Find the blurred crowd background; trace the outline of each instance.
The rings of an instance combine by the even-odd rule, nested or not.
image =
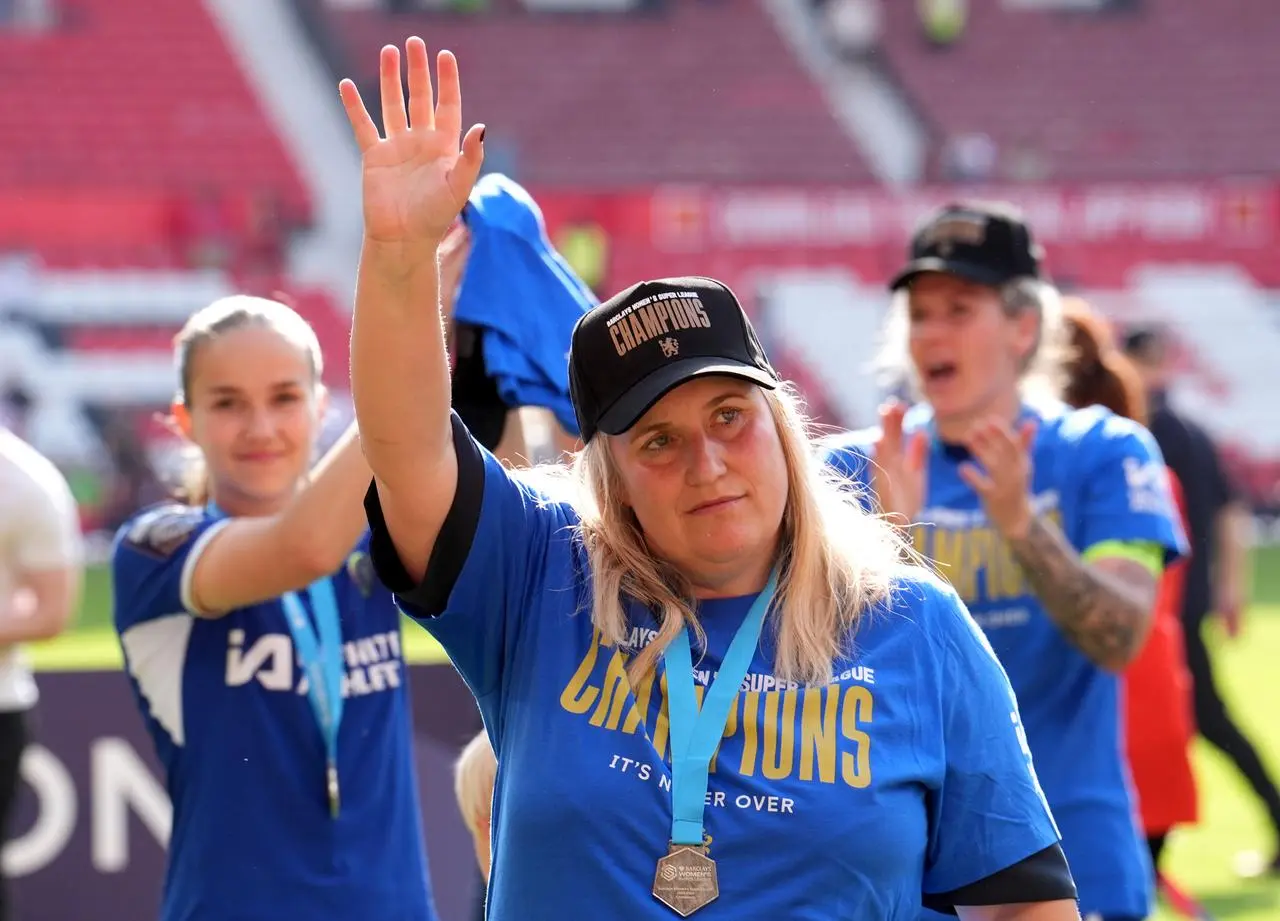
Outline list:
[[[785,373],[800,383],[816,416],[833,428],[869,425],[883,393],[869,371],[888,297],[883,289],[913,227],[932,207],[960,196],[1006,199],[1021,205],[1047,251],[1050,275],[1126,329],[1158,324],[1172,342],[1172,401],[1210,433],[1254,522],[1256,583],[1246,639],[1224,650],[1224,683],[1273,764],[1280,760],[1273,661],[1280,649],[1280,325],[1280,8],[1271,0],[159,0],[0,0],[0,421],[58,463],[76,492],[85,532],[101,554],[113,529],[140,506],[165,496],[182,446],[160,419],[173,394],[172,335],[193,311],[230,292],[281,293],[315,326],[325,353],[335,435],[348,420],[347,334],[360,225],[358,158],[335,90],[339,77],[350,76],[375,100],[377,48],[415,34],[458,55],[464,74],[464,121],[487,123],[487,167],[514,177],[538,198],[553,242],[601,296],[645,277],[705,272],[732,284]],[[1242,890],[1230,873],[1231,854],[1264,832],[1241,782],[1204,753],[1206,819],[1173,852],[1174,866],[1224,919],[1280,919],[1277,885]],[[91,573],[77,630],[93,632],[109,623],[103,573]]]

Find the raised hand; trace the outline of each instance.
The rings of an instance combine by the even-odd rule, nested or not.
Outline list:
[[[925,460],[927,452],[927,434],[923,431],[918,431],[909,436],[904,435],[903,426],[907,406],[895,400],[880,409],[881,435],[875,445],[875,454],[872,467],[872,484],[882,511],[894,518],[896,524],[905,527],[915,523],[923,505],[926,483]]]
[[[457,61],[449,51],[441,51],[436,59],[440,100],[434,102],[427,50],[421,38],[413,37],[405,43],[409,94],[407,109],[401,82],[399,49],[389,45],[382,49],[380,59],[380,88],[385,138],[380,135],[352,80],[340,82],[341,97],[362,156],[362,182],[365,234],[368,241],[400,247],[406,254],[432,253],[464,206],[483,164],[483,125],[472,125],[458,148],[462,122],[460,85]]]
[[[989,418],[974,425],[965,443],[976,462],[962,464],[958,474],[981,498],[988,518],[1006,539],[1019,539],[1025,535],[1030,526],[1033,515],[1030,493],[1032,471],[1031,450],[1036,430],[1035,424],[1027,421],[1015,432],[1003,419]]]

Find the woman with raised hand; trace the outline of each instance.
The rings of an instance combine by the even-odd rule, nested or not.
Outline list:
[[[1077,918],[1073,885],[1020,736],[1016,703],[1003,673],[955,594],[922,570],[906,565],[894,530],[826,480],[792,391],[774,372],[733,292],[710,278],[675,278],[637,283],[589,312],[576,326],[568,362],[573,407],[584,447],[562,475],[512,473],[479,446],[450,408],[448,367],[438,310],[437,249],[482,166],[482,127],[463,137],[457,62],[447,51],[438,55],[439,103],[434,105],[425,45],[408,40],[408,106],[402,96],[399,49],[382,49],[383,139],[349,81],[341,89],[363,157],[365,228],[352,342],[353,394],[374,481],[367,496],[375,567],[403,607],[442,643],[479,702],[497,758],[488,916],[496,921],[580,918],[837,919],[913,921],[923,899],[980,921],[1066,921]]]

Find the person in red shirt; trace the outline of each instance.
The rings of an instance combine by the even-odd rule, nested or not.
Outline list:
[[[1130,764],[1139,797],[1140,811],[1155,869],[1159,872],[1159,860],[1168,834],[1176,824],[1193,824],[1197,818],[1197,795],[1189,748],[1194,734],[1190,673],[1186,665],[1182,628],[1178,615],[1185,583],[1185,564],[1180,561],[1167,569],[1158,589],[1156,608],[1148,641],[1125,675],[1125,719]],[[1180,483],[1170,471],[1170,486],[1178,503],[1179,513],[1185,517]]]
[[[1150,634],[1140,654],[1126,670],[1123,721],[1132,776],[1138,796],[1141,819],[1156,873],[1167,837],[1173,827],[1197,821],[1197,791],[1190,753],[1194,730],[1191,679],[1185,658],[1180,613],[1185,580],[1185,558],[1166,567],[1160,583]],[[1067,298],[1062,303],[1075,354],[1068,366],[1066,401],[1075,406],[1100,405],[1140,423],[1146,424],[1146,399],[1139,372],[1117,347],[1108,322],[1078,298]],[[1185,509],[1180,485],[1170,470],[1170,484],[1185,526]]]

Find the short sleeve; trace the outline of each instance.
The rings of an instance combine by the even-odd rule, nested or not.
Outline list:
[[[167,616],[195,613],[189,587],[196,562],[209,541],[228,521],[215,518],[202,509],[170,502],[145,511],[125,524],[118,533],[112,553],[113,614],[116,628],[122,635],[137,625]]]
[[[24,490],[19,508],[20,522],[15,522],[19,536],[16,546],[17,563],[22,569],[32,571],[58,569],[80,565],[83,558],[83,542],[77,505],[68,485],[56,468],[51,464],[31,479],[31,489]]]
[[[1186,538],[1174,505],[1165,462],[1151,434],[1140,425],[1118,416],[1108,415],[1083,436],[1072,465],[1078,477],[1079,501],[1076,507],[1077,523],[1077,546],[1082,552],[1104,541],[1149,541],[1164,547],[1166,564],[1186,553]]]
[[[936,687],[941,704],[940,721],[945,766],[942,782],[927,803],[929,832],[923,883],[923,892],[933,894],[951,892],[993,875],[1059,842],[1059,833],[1037,779],[1012,688],[991,647],[957,595],[948,587],[932,581],[924,584],[926,612],[923,626],[934,647]]]
[[[484,698],[500,687],[505,667],[514,657],[522,619],[544,594],[553,554],[568,554],[577,519],[567,504],[558,503],[512,474],[501,462],[476,442],[456,414],[453,418],[454,444],[458,459],[458,483],[453,503],[435,543],[423,580],[415,585],[402,566],[384,521],[375,483],[365,498],[371,533],[371,557],[380,580],[395,594],[400,607],[438,639],[477,698]]]

